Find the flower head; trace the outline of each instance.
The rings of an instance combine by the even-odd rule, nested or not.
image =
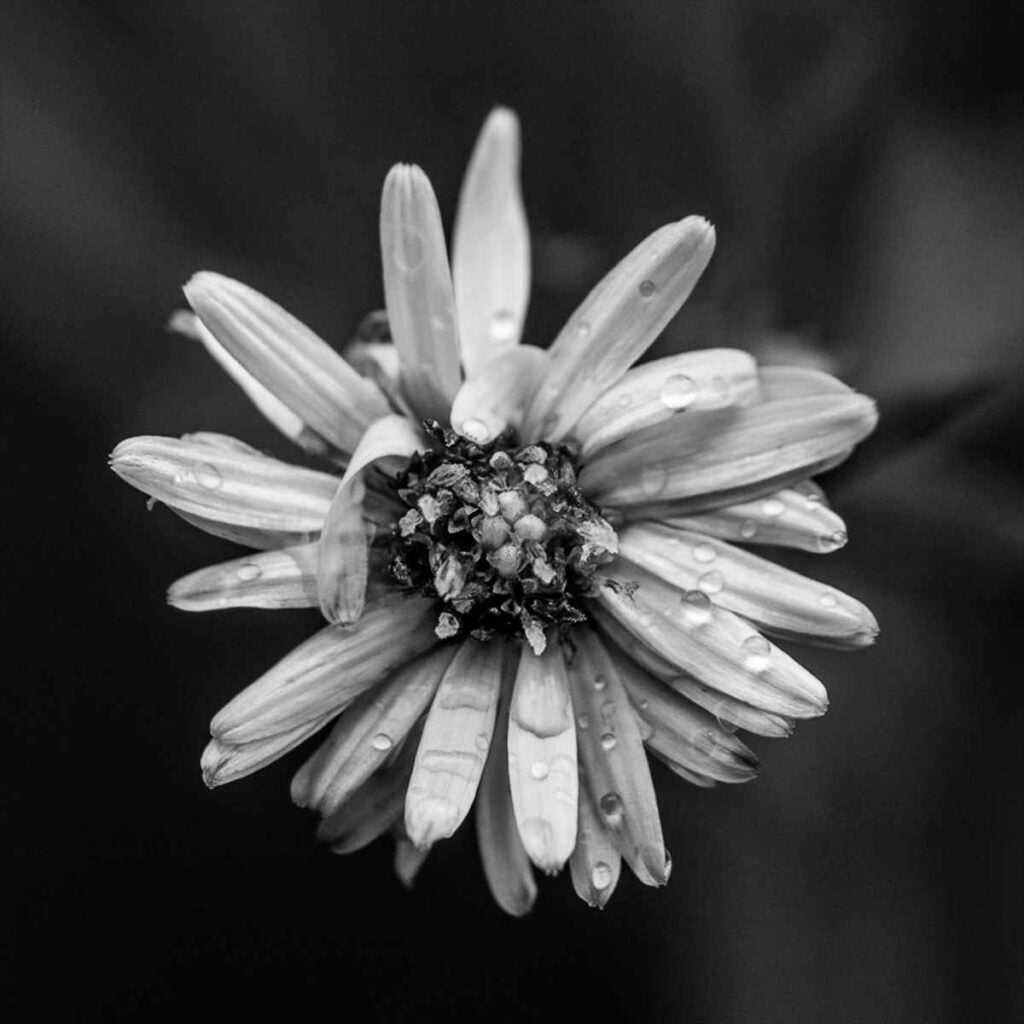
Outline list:
[[[726,349],[691,352],[633,366],[681,306],[711,258],[715,232],[703,218],[689,217],[656,230],[605,276],[546,350],[520,343],[529,292],[529,240],[518,185],[519,130],[513,113],[496,109],[481,133],[461,192],[450,268],[441,217],[430,183],[419,167],[393,167],[383,186],[381,237],[386,314],[371,314],[345,360],[295,318],[244,284],[204,271],[184,287],[193,312],[176,314],[171,326],[199,339],[279,430],[322,463],[319,471],[285,463],[220,434],[132,438],[116,447],[111,464],[119,475],[199,528],[256,550],[173,584],[168,599],[182,609],[319,607],[328,623],[217,713],[201,767],[210,786],[238,779],[270,763],[329,725],[327,736],[292,779],[292,798],[321,814],[318,835],[340,853],[358,849],[388,830],[396,834],[396,870],[409,883],[432,844],[453,834],[474,806],[483,867],[497,903],[513,915],[527,911],[537,895],[531,865],[556,873],[568,863],[579,895],[602,907],[616,886],[623,859],[644,884],[663,885],[670,872],[646,751],[699,787],[752,779],[758,763],[735,731],[780,738],[827,707],[823,686],[772,641],[780,638],[854,649],[872,642],[878,629],[869,611],[853,598],[773,564],[756,551],[767,544],[825,553],[845,544],[845,528],[810,477],[842,460],[876,423],[874,403],[821,371],[758,367],[746,352]]]

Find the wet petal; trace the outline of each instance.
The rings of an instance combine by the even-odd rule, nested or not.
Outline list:
[[[652,343],[687,298],[713,254],[715,231],[702,217],[688,217],[678,223],[666,224],[643,241],[597,284],[560,333],[550,348],[551,368],[545,384],[537,394],[527,418],[526,434],[556,441],[566,435],[597,398],[617,381]]]
[[[292,465],[265,456],[211,446],[207,443],[144,435],[121,442],[111,455],[111,469],[129,484],[187,516],[237,526],[299,535],[319,532],[339,482],[337,477]]]
[[[508,736],[508,762],[511,793],[517,827],[527,853],[534,864],[550,874],[563,868],[575,845],[577,822],[577,751],[569,684],[560,643],[549,641],[543,654],[537,655],[524,645],[521,652],[510,709]]]
[[[788,547],[815,553],[829,553],[843,547],[847,541],[846,527],[842,519],[828,506],[820,489],[808,480],[801,484],[773,492],[755,501],[744,502],[689,516],[669,516],[661,520],[667,525],[739,543]]]
[[[471,377],[499,351],[517,345],[521,335],[529,296],[530,278],[530,241],[519,184],[520,136],[518,120],[513,112],[503,107],[492,110],[479,136],[462,185],[453,236],[453,276],[463,361],[467,376]]]
[[[741,616],[774,635],[848,648],[862,647],[873,642],[879,630],[875,618],[861,602],[833,588],[722,541],[700,534],[653,523],[631,525],[619,535],[619,552],[623,558],[647,570],[677,589],[677,602],[685,591],[705,593],[714,603]]]
[[[388,675],[397,667],[437,643],[433,630],[435,606],[434,601],[402,595],[382,599],[368,605],[360,622],[354,626],[328,626],[300,645],[231,701],[213,719],[210,732],[224,743],[239,744],[270,736],[342,709],[368,688]]]
[[[687,418],[674,418],[636,432],[596,456],[582,471],[579,484],[587,495],[605,506],[622,507],[672,503],[678,515],[734,503],[724,496],[746,485],[772,481],[769,490],[778,490],[777,477],[792,472],[808,475],[823,461],[845,453],[870,433],[878,419],[874,403],[863,395],[841,394],[770,401],[743,408],[732,408],[697,414]]]
[[[582,454],[585,458],[636,431],[663,421],[681,413],[704,411],[748,403],[758,395],[757,362],[748,353],[731,349],[710,349],[680,354],[653,361],[631,369],[613,386],[597,399],[571,431],[582,443]]]
[[[447,423],[449,410],[461,382],[458,339],[452,286],[442,224],[436,198],[426,174],[417,166],[395,165],[388,174],[383,187],[380,225],[385,297],[391,333],[399,355],[403,390],[417,416]]]
[[[507,350],[481,365],[476,374],[463,383],[455,399],[451,414],[452,428],[469,439],[481,444],[491,441],[509,426],[519,429],[526,410],[547,367],[548,357],[546,351],[524,345]]]
[[[713,604],[702,591],[681,592],[634,565],[621,559],[610,566],[607,575],[616,583],[615,589],[600,586],[596,598],[625,627],[663,658],[706,684],[741,701],[775,714],[799,718],[816,717],[827,709],[827,694],[822,684],[785,653],[766,640],[741,618]]]
[[[369,423],[390,411],[380,388],[357,373],[315,333],[275,303],[238,281],[209,271],[195,274],[184,288],[187,299],[208,330],[227,353],[309,429],[343,452],[351,452]]]
[[[383,684],[366,691],[347,708],[324,743],[298,770],[292,780],[291,795],[295,804],[314,808],[326,815],[332,812],[353,794],[370,775],[384,764],[426,710],[441,678],[456,651],[446,645],[405,664]]]
[[[638,725],[618,666],[593,631],[582,630],[577,633],[575,657],[569,667],[574,712],[577,717],[579,754],[601,819],[616,846],[644,884],[663,885],[668,879],[667,861],[657,803]]]
[[[613,843],[598,813],[585,775],[580,776],[577,841],[569,861],[571,876],[576,894],[591,907],[603,909],[617,886],[621,870],[621,855]]]
[[[332,502],[324,524],[319,544],[318,589],[321,610],[328,621],[334,623],[357,622],[364,606],[368,574],[369,544],[363,510],[365,491],[364,476],[367,469],[376,463],[394,458],[406,458],[425,446],[421,435],[411,422],[402,416],[388,415],[371,425],[361,439]]]
[[[513,809],[508,770],[508,710],[512,678],[506,667],[506,675],[491,747],[484,769],[475,806],[476,829],[482,865],[492,896],[504,911],[513,916],[522,916],[532,908],[537,896],[537,888],[530,861],[518,832]]]
[[[503,672],[503,650],[501,644],[470,640],[462,644],[441,680],[427,717],[406,799],[405,826],[408,836],[417,846],[428,847],[438,840],[450,837],[466,817],[477,791],[493,732]]]

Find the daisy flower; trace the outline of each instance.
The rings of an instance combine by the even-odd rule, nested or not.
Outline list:
[[[197,338],[279,430],[320,462],[321,470],[286,463],[221,434],[131,438],[115,448],[111,466],[122,478],[199,528],[255,551],[191,574],[170,587],[169,601],[184,610],[318,607],[327,623],[215,715],[201,769],[211,787],[243,778],[331,726],[291,782],[292,799],[320,814],[318,835],[339,853],[359,849],[389,830],[396,836],[396,871],[409,883],[433,843],[454,834],[474,806],[482,867],[497,903],[512,915],[527,912],[537,895],[533,866],[552,874],[568,864],[577,893],[591,905],[604,906],[626,862],[643,884],[664,885],[671,872],[646,753],[698,787],[750,780],[758,763],[736,731],[778,738],[827,708],[825,688],[773,641],[781,638],[850,649],[870,644],[878,631],[873,615],[855,599],[768,561],[757,551],[772,545],[826,553],[846,543],[845,527],[810,478],[844,459],[877,422],[874,404],[824,372],[758,366],[747,352],[728,349],[689,352],[634,366],[689,295],[713,254],[715,230],[700,216],[665,225],[645,239],[599,282],[547,350],[520,343],[529,295],[529,239],[519,188],[519,127],[513,113],[498,108],[483,126],[461,189],[450,264],[438,205],[426,175],[417,166],[394,166],[384,183],[380,225],[386,312],[370,316],[346,359],[278,305],[238,281],[203,271],[184,287],[192,312],[177,313],[172,326]]]

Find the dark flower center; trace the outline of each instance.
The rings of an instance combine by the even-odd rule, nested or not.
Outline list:
[[[546,629],[586,621],[580,600],[591,591],[595,570],[615,557],[617,537],[598,509],[583,496],[576,483],[577,460],[567,446],[542,443],[521,446],[511,429],[487,445],[475,443],[431,421],[423,424],[431,449],[415,455],[393,483],[399,500],[408,509],[395,525],[389,542],[388,569],[397,581],[444,602],[436,628],[439,637],[471,636],[482,641],[502,636],[524,637],[538,653],[544,648]]]

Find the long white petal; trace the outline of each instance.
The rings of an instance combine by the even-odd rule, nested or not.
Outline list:
[[[491,744],[503,673],[504,652],[501,645],[470,640],[462,644],[441,680],[426,719],[406,799],[405,826],[408,836],[417,846],[428,847],[438,840],[450,837],[464,820],[473,802],[483,769],[487,750]]]
[[[461,382],[458,339],[452,286],[442,224],[436,198],[426,174],[417,166],[395,165],[388,174],[383,187],[380,228],[385,297],[391,333],[399,355],[404,392],[416,414],[446,423],[451,405]]]
[[[497,352],[517,345],[522,332],[530,289],[530,241],[519,183],[520,137],[519,122],[512,110],[497,108],[491,112],[480,133],[462,185],[453,235],[453,274],[463,362],[468,377],[473,377]]]
[[[219,344],[255,379],[306,426],[342,452],[352,452],[366,426],[389,411],[387,401],[376,384],[361,377],[315,333],[275,303],[248,286],[219,274],[201,271],[183,287],[189,303]]]
[[[621,855],[613,843],[598,813],[586,777],[580,774],[577,842],[569,861],[571,876],[575,892],[589,906],[603,909],[617,886],[621,870]]]
[[[551,368],[545,385],[538,392],[526,421],[526,434],[556,441],[565,436],[598,397],[618,380],[651,344],[688,297],[711,257],[716,239],[713,227],[701,217],[688,217],[679,222],[666,225],[645,239],[598,283],[564,327],[550,348]]]
[[[750,403],[758,394],[757,362],[748,353],[732,349],[709,349],[680,354],[653,361],[631,369],[612,387],[599,397],[571,431],[582,443],[581,455],[585,458],[638,430],[658,423],[677,415]]]
[[[537,655],[527,647],[522,647],[510,710],[508,736],[508,759],[510,786],[517,827],[529,857],[542,870],[552,874],[561,869],[572,852],[576,840],[578,783],[577,768],[577,748],[569,684],[560,643],[549,641],[543,654]]]
[[[389,415],[371,425],[361,439],[332,502],[323,527],[319,543],[318,588],[321,610],[328,621],[334,623],[357,622],[364,606],[368,575],[368,548],[367,525],[363,516],[364,476],[367,469],[376,463],[396,457],[408,457],[424,446],[423,439],[412,423],[403,416]]]

